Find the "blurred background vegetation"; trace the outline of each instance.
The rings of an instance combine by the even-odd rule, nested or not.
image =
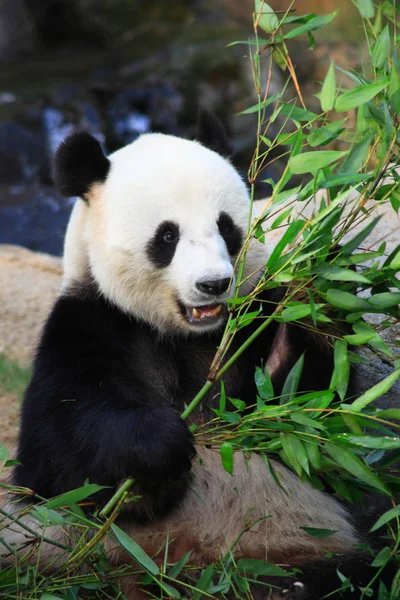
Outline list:
[[[252,0],[61,0],[0,0],[0,243],[12,243],[58,255],[62,254],[62,239],[73,201],[60,199],[51,186],[51,158],[59,142],[75,128],[84,128],[99,138],[110,153],[148,130],[194,137],[198,104],[220,115],[233,139],[236,153],[235,162],[245,176],[254,148],[257,115],[234,116],[256,102],[247,46],[226,47],[230,41],[252,37]],[[364,36],[358,12],[350,0],[302,0],[296,3],[297,12],[322,14],[339,10],[339,14],[330,27],[318,35],[315,50],[308,48],[306,36],[293,42],[291,53],[296,59],[297,74],[307,106],[311,109],[317,100],[313,97],[332,57],[339,66],[358,67],[361,60],[359,48]],[[276,68],[271,94],[281,90],[286,80],[286,74]],[[278,160],[263,177],[276,179],[282,167]],[[270,3],[275,10],[282,11],[289,6],[289,0],[275,0]],[[269,185],[258,183],[258,197],[269,194]],[[288,86],[287,97],[292,98],[296,94]]]

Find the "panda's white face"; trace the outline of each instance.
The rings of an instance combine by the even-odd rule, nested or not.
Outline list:
[[[78,278],[77,264],[86,252],[92,273],[104,295],[126,312],[146,321],[161,331],[202,332],[221,326],[226,316],[226,300],[232,296],[235,284],[234,265],[244,237],[248,220],[249,198],[243,181],[228,161],[198,143],[160,134],[149,134],[109,156],[111,166],[105,183],[95,184],[87,195],[88,204],[78,201],[67,235],[65,253],[65,283]],[[246,274],[256,273],[247,283],[247,288],[252,287],[258,270],[265,264],[265,249],[257,244],[247,259]],[[84,241],[79,250],[77,237]]]

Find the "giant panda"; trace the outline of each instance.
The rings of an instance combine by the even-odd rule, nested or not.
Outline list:
[[[207,422],[218,404],[218,390],[214,387],[187,423],[179,415],[206,380],[227,316],[227,305],[235,284],[235,263],[247,230],[250,201],[245,183],[227,158],[231,149],[221,125],[214,116],[202,113],[195,141],[161,134],[146,134],[106,158],[98,141],[81,131],[63,141],[55,156],[55,181],[61,194],[78,197],[66,233],[62,290],[45,325],[35,359],[32,379],[24,397],[14,484],[34,490],[40,497],[48,498],[83,485],[86,480],[108,486],[93,497],[102,506],[126,477],[133,477],[140,500],[130,503],[120,517],[119,525],[153,557],[169,537],[170,560],[178,560],[190,549],[192,563],[202,566],[219,559],[230,550],[235,557],[264,559],[298,571],[296,577],[271,578],[272,588],[254,584],[253,597],[292,600],[317,600],[341,587],[338,570],[353,583],[339,597],[354,600],[376,572],[366,567],[372,559],[358,548],[363,540],[345,509],[333,497],[300,480],[285,465],[270,460],[281,484],[277,483],[260,456],[235,455],[233,476],[224,471],[218,449],[208,446],[195,447],[190,425]],[[327,339],[290,324],[271,324],[223,377],[227,396],[241,399],[252,406],[256,395],[254,366],[267,364],[277,394],[294,362],[305,352],[305,366],[300,384],[302,390],[326,389],[332,372],[332,351]],[[247,256],[240,294],[250,294],[260,278],[267,258],[265,245],[255,241]],[[1,533],[7,544],[2,553],[19,544],[26,548],[30,533],[15,525]],[[256,299],[265,316],[271,314],[286,291],[276,287]],[[105,544],[110,560],[117,565],[130,560],[110,538]],[[252,324],[237,333],[229,352],[233,353],[257,325]],[[326,528],[337,532],[324,539],[313,538],[302,527]],[[142,599],[140,586],[134,581],[125,585],[126,598]],[[57,549],[43,542],[40,561],[54,560]],[[46,529],[46,537],[61,541],[66,534],[54,525]],[[32,517],[25,517],[34,531],[38,526]]]

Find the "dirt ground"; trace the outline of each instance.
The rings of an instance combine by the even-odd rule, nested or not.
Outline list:
[[[19,424],[19,412],[20,402],[17,394],[15,393],[0,392],[0,442],[8,449],[10,453],[14,450],[18,432]]]

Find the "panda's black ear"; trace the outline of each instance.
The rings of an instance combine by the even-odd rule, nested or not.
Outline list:
[[[206,147],[220,154],[225,157],[230,157],[233,153],[233,148],[228,138],[224,128],[221,122],[216,115],[202,108],[198,110],[197,131],[196,140]]]
[[[78,132],[69,136],[61,143],[56,152],[54,160],[54,182],[59,193],[66,197],[77,196],[87,199],[87,195],[94,183],[99,183],[104,182],[108,174],[110,167],[110,162],[103,153],[100,143],[92,136],[86,132]]]

